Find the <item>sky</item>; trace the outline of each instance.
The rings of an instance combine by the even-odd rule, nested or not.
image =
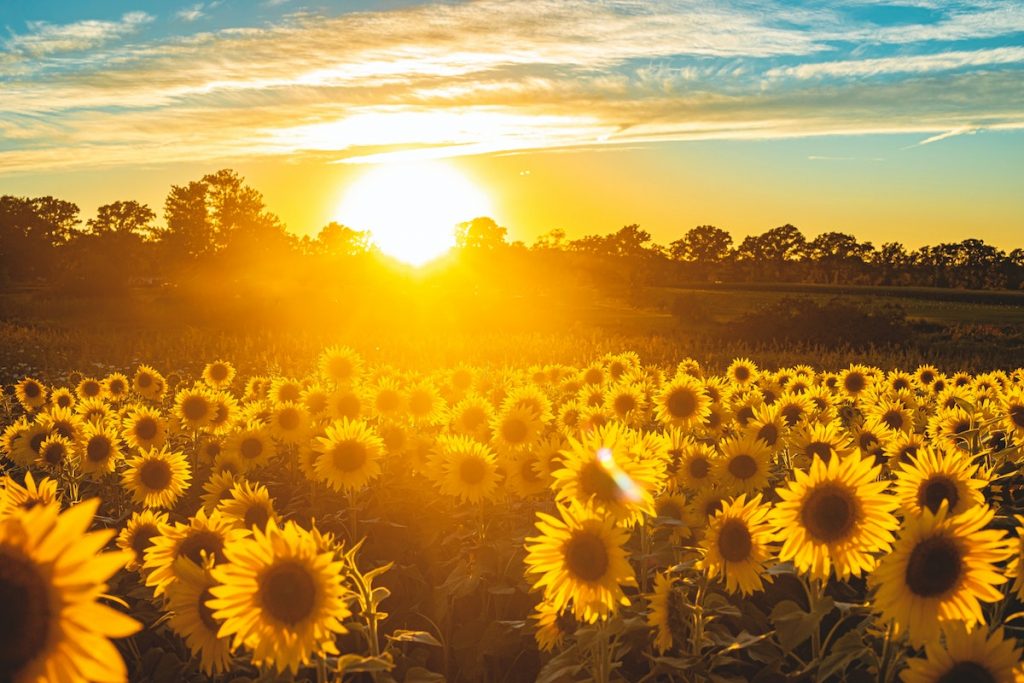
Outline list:
[[[1024,4],[1018,0],[867,2],[488,0],[473,2],[240,0],[194,1],[0,2],[0,194],[53,195],[78,203],[87,218],[103,203],[136,198],[160,212],[168,189],[224,167],[237,169],[296,234],[313,233],[336,216],[346,191],[373,165],[442,158],[489,194],[495,219],[526,243],[556,227],[575,238],[638,223],[664,245],[698,224],[714,224],[740,238],[789,222],[809,236],[837,229],[874,242],[900,241],[911,247],[976,236],[1005,249],[1024,246]]]

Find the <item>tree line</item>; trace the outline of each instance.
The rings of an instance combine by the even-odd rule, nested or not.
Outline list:
[[[63,279],[77,289],[120,289],[133,284],[172,279],[197,267],[223,267],[225,272],[244,273],[247,264],[266,265],[276,259],[349,259],[374,253],[369,233],[331,222],[313,236],[296,236],[266,207],[262,195],[233,170],[224,169],[183,185],[173,185],[164,201],[162,225],[151,207],[136,201],[119,201],[100,206],[95,215],[83,222],[78,205],[53,197],[0,196],[0,284],[37,283]],[[730,232],[711,225],[696,226],[665,246],[658,244],[638,225],[629,225],[608,234],[569,239],[563,230],[552,230],[530,245],[509,241],[507,230],[488,217],[479,217],[456,226],[457,247],[465,253],[508,261],[545,263],[554,271],[566,266],[621,283],[669,284],[684,281],[759,281],[881,285],[905,285],[983,289],[1021,289],[1024,285],[1024,247],[1007,252],[973,238],[910,250],[897,241],[876,246],[843,232],[825,232],[811,239],[790,223],[735,242]]]

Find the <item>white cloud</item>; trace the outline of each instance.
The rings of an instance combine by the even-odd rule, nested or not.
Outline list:
[[[27,21],[28,33],[13,34],[3,42],[4,48],[14,53],[20,53],[33,57],[39,57],[55,54],[93,49],[113,40],[135,32],[141,26],[153,20],[152,16],[142,11],[125,13],[119,21],[86,20],[67,24],[55,24],[39,21]]]
[[[1001,47],[989,49],[970,51],[950,51],[932,54],[811,63],[770,69],[765,73],[769,77],[792,77],[802,79],[828,77],[843,78],[900,73],[921,73],[951,70],[966,67],[989,66],[1024,62],[1024,47]]]

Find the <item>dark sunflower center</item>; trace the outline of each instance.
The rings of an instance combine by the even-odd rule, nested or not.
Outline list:
[[[900,453],[899,459],[901,463],[909,463],[917,454],[918,446],[915,444],[910,444],[905,446],[904,446]]]
[[[520,443],[525,440],[528,434],[528,427],[526,423],[523,419],[514,416],[503,421],[501,427],[501,432],[504,439],[510,443]]]
[[[604,379],[602,371],[596,368],[591,368],[584,374],[584,382],[591,385],[600,384]]]
[[[735,379],[741,383],[747,381],[750,377],[750,369],[745,366],[739,366],[734,369],[734,375]]]
[[[904,378],[898,378],[893,381],[892,385],[895,390],[909,389],[909,382]]]
[[[301,422],[299,413],[297,410],[288,408],[283,410],[278,413],[278,422],[279,426],[288,431],[294,430],[298,428]]]
[[[47,583],[34,562],[14,548],[0,545],[0,637],[0,671],[14,675],[15,680],[20,669],[45,649],[49,636],[51,616],[51,608]]]
[[[1014,425],[1019,428],[1024,428],[1024,405],[1012,405],[1008,412],[1010,418]]]
[[[599,501],[605,502],[614,501],[621,491],[611,475],[598,462],[588,462],[581,469],[579,475],[579,488],[584,500],[588,499],[592,496]]]
[[[637,403],[634,397],[627,394],[616,396],[614,403],[615,412],[621,415],[627,414],[637,408]]]
[[[211,367],[210,372],[211,377],[216,381],[222,381],[226,379],[228,375],[228,370],[226,366],[221,364],[216,364]]]
[[[878,438],[872,432],[862,432],[858,437],[860,449],[867,453],[871,453],[880,442]]]
[[[131,540],[131,547],[135,553],[137,561],[143,561],[145,550],[149,547],[153,538],[160,534],[156,525],[150,524],[145,524],[136,528]]]
[[[762,426],[757,433],[757,438],[765,442],[766,445],[773,446],[777,441],[779,437],[779,431],[775,424],[769,423]]]
[[[346,393],[336,398],[335,407],[339,417],[351,419],[357,418],[361,410],[361,403],[359,398],[356,394],[350,393]]]
[[[742,562],[749,557],[753,546],[751,535],[746,525],[741,521],[734,518],[725,522],[720,531],[718,541],[718,549],[724,559],[730,562]]]
[[[262,440],[256,437],[249,436],[241,441],[239,450],[243,458],[248,459],[254,459],[259,457],[263,454],[264,446]]]
[[[753,406],[745,406],[736,412],[736,417],[741,426],[745,426],[754,416]]]
[[[333,378],[342,379],[348,379],[353,373],[353,368],[351,363],[347,358],[341,357],[334,357],[330,363],[330,373]]]
[[[485,462],[479,457],[472,456],[464,459],[459,466],[459,474],[460,480],[464,483],[472,485],[478,484],[483,481],[487,474],[487,467]]]
[[[950,669],[937,679],[936,683],[997,683],[996,677],[982,664],[971,661],[961,661],[955,663]]]
[[[48,432],[41,432],[35,434],[30,438],[29,443],[30,447],[34,452],[39,453],[42,444],[48,436]]]
[[[734,477],[741,480],[745,480],[754,476],[758,471],[758,463],[754,458],[746,454],[740,454],[732,458],[728,464],[728,471]]]
[[[830,444],[825,442],[810,442],[805,448],[805,454],[812,459],[815,456],[819,457],[823,462],[828,463],[832,454],[832,449]]]
[[[88,442],[86,448],[86,456],[89,461],[98,463],[107,460],[111,453],[112,449],[112,444],[108,437],[100,435],[91,438]]]
[[[922,597],[934,597],[942,595],[956,586],[961,577],[963,566],[961,552],[955,541],[945,536],[935,536],[922,541],[915,546],[908,561],[905,576],[906,585],[915,594]]]
[[[904,421],[902,413],[897,410],[890,410],[882,415],[882,421],[891,428],[895,430],[902,428]]]
[[[803,413],[802,408],[798,405],[790,404],[781,409],[781,414],[789,427],[795,426]]]
[[[466,408],[462,414],[462,421],[466,428],[473,431],[481,427],[486,421],[486,413],[484,409],[477,405],[473,405]]]
[[[674,641],[678,643],[685,642],[692,627],[692,608],[680,592],[674,588],[669,591],[667,599],[667,625]]]
[[[815,541],[829,543],[839,540],[847,536],[852,529],[856,519],[856,507],[850,491],[835,486],[825,485],[814,489],[805,501],[801,511],[801,520],[803,525]]]
[[[709,474],[711,469],[710,464],[706,458],[702,457],[697,457],[689,460],[687,467],[688,472],[693,479],[705,479]]]
[[[166,461],[159,459],[151,459],[144,462],[141,466],[139,472],[139,479],[149,489],[158,491],[164,489],[171,483],[172,477],[172,472],[170,466]]]
[[[64,420],[60,420],[53,423],[51,427],[52,431],[67,439],[73,439],[75,435],[75,430],[73,425],[68,421]]]
[[[203,419],[209,412],[209,406],[205,398],[201,396],[190,396],[185,399],[182,404],[182,411],[187,420],[195,421]]]
[[[87,381],[82,386],[82,393],[87,397],[95,397],[100,393],[101,387],[99,383],[95,381]]]
[[[263,608],[273,618],[290,626],[294,626],[312,615],[316,602],[317,586],[308,568],[294,561],[286,560],[272,565],[259,580],[259,594]]]
[[[124,393],[126,389],[126,386],[123,381],[119,379],[114,379],[109,384],[109,390],[111,394],[115,395],[119,395]]]
[[[691,416],[697,411],[697,398],[693,391],[685,389],[679,389],[670,394],[666,403],[669,413],[676,418],[686,418]]]
[[[959,435],[970,430],[971,425],[969,420],[961,420],[954,423],[950,431],[954,434]]]
[[[252,504],[246,511],[243,518],[243,522],[246,529],[248,529],[255,525],[260,529],[264,529],[269,521],[270,517],[268,509],[262,504]]]
[[[712,409],[709,413],[707,418],[704,423],[707,428],[714,429],[722,424],[722,414],[715,409]]]
[[[211,632],[215,633],[220,629],[220,624],[213,618],[213,610],[208,607],[206,603],[213,598],[209,588],[205,588],[200,594],[197,601],[197,611],[200,619],[204,626]]]
[[[377,409],[383,412],[389,412],[397,410],[400,404],[400,398],[397,392],[389,390],[379,392],[376,401]]]
[[[59,407],[67,408],[71,406],[71,396],[62,394],[58,397],[56,402]]]
[[[710,518],[718,512],[723,509],[723,500],[720,498],[712,498],[706,502],[704,509],[704,513],[706,517]]]
[[[41,387],[37,384],[33,382],[29,382],[23,386],[25,395],[29,398],[38,398],[41,394]]]
[[[362,468],[366,462],[368,456],[366,448],[362,443],[354,440],[348,440],[336,444],[332,452],[332,460],[335,467],[344,472],[351,472],[356,471]]]
[[[432,405],[432,399],[428,394],[421,392],[417,392],[410,397],[409,404],[410,411],[415,415],[426,415],[431,411]]]
[[[948,501],[948,506],[951,511],[957,504],[959,500],[959,495],[956,483],[946,476],[938,475],[926,481],[919,489],[918,502],[923,507],[927,507],[933,514],[937,513],[943,501]]]
[[[280,387],[278,391],[278,400],[281,402],[291,402],[299,400],[301,394],[301,390],[299,386],[294,384],[285,384]]]
[[[763,388],[761,391],[765,404],[771,405],[775,403],[778,397],[775,391],[769,388]]]
[[[849,373],[845,378],[843,382],[844,388],[850,393],[859,393],[866,387],[866,379],[862,374],[856,373]]]
[[[50,465],[56,466],[63,462],[65,455],[65,448],[63,444],[58,442],[48,444],[46,449],[40,454],[43,460]]]
[[[935,375],[932,371],[926,370],[921,372],[920,376],[920,380],[925,384],[929,384],[934,381]]]
[[[202,554],[204,550],[208,556],[214,557],[216,562],[221,564],[225,559],[223,552],[223,540],[220,535],[208,529],[194,530],[182,540],[178,548],[177,555],[186,557],[201,566],[202,562]]]
[[[150,440],[156,437],[158,426],[156,420],[151,417],[144,417],[135,422],[135,434],[137,438],[144,440]]]
[[[141,388],[146,388],[150,387],[153,383],[153,378],[151,375],[143,373],[136,377],[136,381],[137,385]]]
[[[656,515],[659,517],[663,517],[678,520],[682,520],[683,510],[675,500],[665,500],[658,503],[656,509]]]
[[[564,548],[565,566],[574,577],[590,582],[597,581],[604,577],[609,567],[610,559],[603,539],[595,533],[581,530],[574,532]]]

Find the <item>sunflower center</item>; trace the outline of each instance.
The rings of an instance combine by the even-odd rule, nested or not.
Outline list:
[[[51,614],[48,586],[35,563],[15,548],[0,545],[0,610],[0,670],[15,674],[45,648],[49,637]]]
[[[616,396],[614,403],[614,408],[617,414],[623,415],[629,413],[637,408],[637,403],[634,397],[627,394]]]
[[[723,499],[715,497],[707,501],[704,506],[704,513],[706,517],[710,518],[718,512],[723,509],[724,506]]]
[[[290,626],[294,626],[307,618],[313,613],[316,601],[317,591],[316,583],[307,568],[295,561],[285,560],[272,565],[259,580],[259,595],[263,607],[272,618]]]
[[[486,421],[486,413],[483,408],[477,405],[473,405],[466,408],[462,414],[462,422],[467,430],[474,431],[482,426]]]
[[[746,525],[741,520],[731,519],[724,523],[719,533],[718,542],[718,549],[724,559],[730,562],[742,562],[749,557],[753,546],[751,535]]]
[[[750,378],[750,369],[745,366],[739,366],[734,369],[734,377],[738,382],[742,383],[746,381]]]
[[[828,463],[832,454],[832,449],[830,444],[825,442],[810,442],[804,449],[807,456],[811,458],[816,456],[826,463]]]
[[[942,502],[946,500],[951,511],[959,501],[959,495],[956,483],[946,476],[939,475],[928,480],[919,488],[918,503],[923,507],[927,507],[933,514],[937,513]]]
[[[95,436],[88,441],[86,448],[86,456],[89,461],[94,462],[103,462],[108,458],[112,450],[112,445],[109,439],[105,436]]]
[[[300,399],[301,395],[301,389],[298,385],[289,383],[280,386],[277,393],[279,402],[283,402],[296,401]]]
[[[866,453],[873,452],[874,448],[880,443],[879,439],[871,432],[865,431],[860,434],[858,441],[860,448]]]
[[[202,567],[202,552],[214,557],[216,562],[221,564],[225,559],[223,552],[223,539],[216,533],[207,529],[192,531],[180,544],[176,555],[186,557]]]
[[[937,679],[936,683],[996,683],[997,679],[984,665],[971,661],[961,661],[955,663],[950,669]]]
[[[209,411],[209,407],[205,398],[201,396],[189,396],[182,402],[182,411],[187,420],[195,421],[203,419]]]
[[[82,394],[88,397],[96,397],[100,392],[101,388],[99,383],[95,381],[87,381],[82,386]]]
[[[63,444],[59,442],[48,444],[46,449],[41,454],[42,459],[49,465],[56,466],[60,464],[64,459],[65,453],[65,449]]]
[[[803,413],[802,408],[798,405],[791,404],[786,406],[780,411],[786,422],[789,427],[795,426]]]
[[[607,502],[615,500],[619,493],[619,488],[612,476],[597,462],[588,462],[581,469],[579,475],[579,488],[583,499],[588,499],[593,496],[599,501]]]
[[[430,412],[433,404],[431,397],[426,392],[417,392],[412,395],[409,400],[409,410],[415,415],[425,415]]]
[[[343,380],[347,379],[353,375],[353,367],[349,359],[342,357],[335,357],[330,360],[329,367],[329,372],[332,378]]]
[[[241,456],[246,459],[254,459],[260,457],[262,455],[264,448],[262,440],[256,437],[249,436],[241,441],[239,448]]]
[[[158,429],[156,420],[151,417],[144,417],[137,421],[134,429],[136,437],[143,440],[150,440],[156,437]]]
[[[850,393],[856,394],[862,391],[866,385],[866,380],[864,376],[858,373],[849,373],[845,378],[843,382],[844,388]]]
[[[29,398],[38,398],[41,394],[41,388],[39,385],[32,382],[28,382],[30,383],[25,384],[23,388],[25,395]]]
[[[682,520],[683,510],[676,501],[670,499],[658,502],[656,509],[656,515],[659,517],[663,517],[671,519]]]
[[[135,552],[137,561],[143,561],[145,550],[150,546],[153,538],[160,534],[156,525],[152,524],[146,524],[137,527],[131,541],[131,549]]]
[[[68,420],[60,420],[53,423],[51,427],[52,431],[65,438],[74,440],[75,432],[74,426]]]
[[[915,444],[910,444],[905,446],[904,446],[899,455],[899,461],[902,463],[910,463],[917,454],[918,446]]]
[[[139,374],[136,378],[137,385],[141,388],[147,388],[151,386],[153,382],[153,378],[151,375],[143,373],[144,374]]]
[[[856,515],[856,507],[849,491],[835,486],[828,485],[815,488],[805,501],[801,512],[801,522],[815,541],[829,543],[837,541],[847,536],[854,526]]]
[[[43,441],[45,441],[48,436],[48,433],[44,431],[33,435],[29,440],[29,444],[32,450],[37,453],[39,452]]]
[[[278,417],[278,422],[279,426],[288,431],[294,430],[298,428],[300,424],[300,416],[297,410],[288,408],[279,412]]]
[[[758,472],[758,465],[756,460],[748,454],[741,454],[732,458],[728,464],[728,470],[731,475],[737,479],[744,480],[751,478]]]
[[[576,531],[566,544],[564,551],[566,568],[577,578],[590,582],[597,581],[604,577],[609,567],[610,559],[603,539],[593,532]]]
[[[524,441],[528,434],[528,427],[525,421],[519,418],[508,418],[501,424],[501,432],[504,439],[510,443],[520,443]]]
[[[110,393],[116,396],[125,393],[126,387],[123,381],[118,379],[114,379],[109,384],[109,389]]]
[[[901,429],[903,425],[904,421],[902,413],[897,410],[888,410],[882,417],[882,421],[892,429]]]
[[[205,588],[200,594],[197,601],[197,610],[200,620],[209,631],[216,633],[221,626],[213,616],[213,610],[206,605],[207,601],[213,598],[209,588]]]
[[[915,546],[908,561],[905,576],[906,585],[915,594],[922,597],[936,597],[944,594],[955,586],[961,577],[963,566],[960,549],[953,539],[943,536],[935,536],[922,541]]]
[[[525,482],[532,483],[538,482],[540,478],[534,468],[534,464],[538,461],[533,457],[525,458],[520,462],[520,473],[521,477]]]
[[[265,506],[260,504],[254,504],[249,506],[244,515],[243,522],[246,529],[250,528],[254,525],[261,529],[265,528],[270,518],[269,512]]]
[[[773,446],[777,441],[779,437],[779,431],[775,424],[771,423],[767,423],[760,428],[757,433],[757,438],[765,442],[766,445]]]
[[[697,479],[702,479],[707,477],[710,472],[710,464],[706,458],[701,457],[690,459],[687,465],[687,469],[692,478]]]
[[[692,626],[691,608],[678,590],[671,588],[667,597],[667,625],[674,642],[681,643],[686,641]]]
[[[670,394],[666,402],[667,408],[672,416],[678,418],[686,418],[691,416],[697,411],[697,398],[691,390],[679,389]]]
[[[1024,405],[1012,405],[1008,412],[1010,418],[1014,425],[1019,428],[1024,428]]]
[[[745,426],[754,416],[753,406],[745,406],[736,412],[736,416],[737,420],[741,426]]]
[[[214,364],[210,370],[210,374],[211,378],[219,382],[227,379],[228,374],[228,370],[226,366],[221,364]]]
[[[400,404],[400,398],[397,392],[389,390],[384,390],[379,393],[376,399],[376,407],[382,412],[391,412],[397,410]]]
[[[335,409],[339,417],[353,419],[357,418],[361,410],[361,403],[359,397],[353,393],[346,393],[336,398],[335,403]]]
[[[144,462],[141,466],[139,472],[139,479],[149,489],[158,491],[166,488],[171,482],[172,478],[172,474],[170,466],[166,461],[159,459],[151,459]]]
[[[367,451],[365,446],[360,442],[353,440],[348,440],[336,444],[332,453],[332,460],[335,467],[344,472],[352,472],[361,469],[367,460]]]
[[[602,371],[598,368],[589,368],[585,374],[583,379],[586,384],[594,385],[602,383],[604,379]]]
[[[478,484],[483,481],[487,473],[487,468],[486,464],[481,458],[475,457],[467,457],[460,463],[459,470],[459,474],[460,480],[464,483],[472,485]]]

